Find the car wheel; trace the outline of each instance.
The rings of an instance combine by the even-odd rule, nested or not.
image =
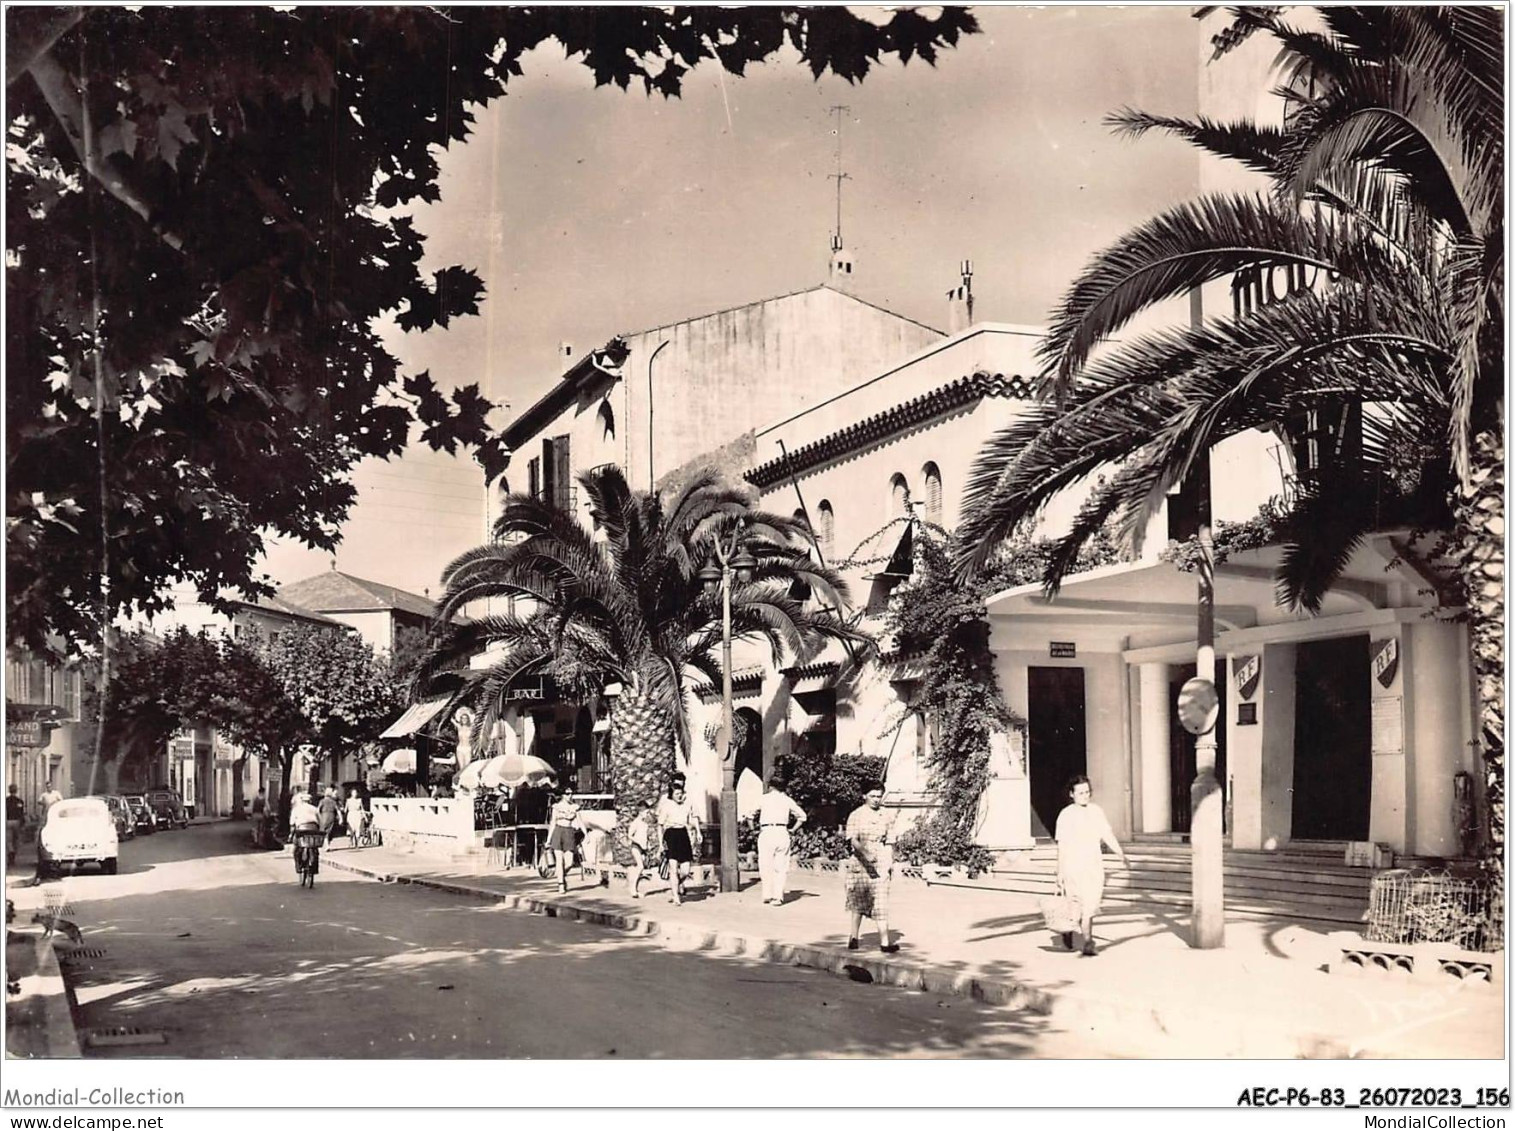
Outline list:
[[[112,858],[101,862],[102,872],[107,875],[116,875],[118,872],[118,858]]]

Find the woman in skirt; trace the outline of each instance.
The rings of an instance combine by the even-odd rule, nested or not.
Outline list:
[[[900,949],[891,941],[888,923],[889,889],[893,864],[892,843],[893,817],[882,810],[883,790],[881,783],[872,783],[866,792],[864,805],[853,811],[847,821],[845,832],[853,853],[847,864],[845,906],[852,915],[848,949],[857,949],[861,922],[866,915],[877,923],[881,951],[892,954]]]
[[[550,826],[548,846],[553,852],[558,891],[567,892],[566,872],[575,850],[578,832],[581,824],[580,808],[575,801],[573,784],[565,784],[560,797],[551,807],[548,822]]]
[[[683,902],[683,879],[692,873],[695,852],[702,839],[701,823],[686,796],[684,777],[676,775],[670,785],[667,796],[660,800],[656,811],[657,823],[662,828],[665,856],[669,863],[669,874],[672,890],[671,901],[677,905]]]
[[[1109,847],[1123,868],[1127,860],[1103,810],[1092,802],[1092,787],[1087,776],[1079,775],[1070,780],[1068,791],[1071,803],[1062,810],[1056,823],[1055,836],[1058,850],[1057,883],[1062,892],[1078,901],[1081,920],[1082,952],[1083,956],[1095,956],[1096,950],[1093,935],[1093,920],[1101,905],[1105,882],[1104,847]],[[1073,950],[1073,932],[1063,932],[1063,941],[1066,949]]]

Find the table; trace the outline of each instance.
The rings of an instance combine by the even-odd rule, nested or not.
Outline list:
[[[541,845],[545,839],[549,826],[545,824],[520,824],[522,825],[505,826],[498,830],[508,834],[506,867],[513,867],[520,863],[528,867],[534,866]],[[522,856],[521,845],[523,834],[529,835],[533,841],[529,855]]]

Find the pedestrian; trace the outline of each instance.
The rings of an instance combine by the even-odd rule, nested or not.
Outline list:
[[[549,828],[548,848],[553,852],[558,891],[567,892],[566,871],[575,849],[578,833],[582,826],[579,807],[574,800],[575,790],[573,784],[569,783],[564,785],[560,795],[551,807],[548,820]]]
[[[633,861],[628,869],[627,880],[631,896],[635,899],[641,899],[639,886],[642,875],[646,869],[647,861],[650,851],[651,836],[656,820],[654,812],[650,807],[641,811],[628,827],[627,834],[630,851]]]
[[[1057,820],[1055,834],[1058,850],[1057,882],[1060,892],[1078,901],[1083,956],[1095,956],[1096,950],[1092,931],[1094,917],[1101,903],[1105,881],[1105,869],[1102,848],[1107,845],[1117,857],[1122,868],[1127,866],[1127,859],[1102,808],[1092,801],[1092,787],[1087,776],[1077,775],[1070,780],[1068,790],[1071,803],[1062,810]],[[1072,930],[1062,935],[1065,948],[1072,951],[1074,942]]]
[[[324,842],[328,846],[335,835],[339,811],[339,806],[332,788],[328,787],[322,796],[317,808],[318,814],[318,825],[323,837]]]
[[[264,787],[259,787],[251,804],[251,815],[253,822],[253,835],[255,846],[259,848],[265,847],[267,843],[267,804],[266,791]]]
[[[19,787],[12,782],[8,788],[5,805],[6,861],[8,865],[15,864],[25,818],[25,806],[19,795]]]
[[[864,916],[873,919],[877,925],[881,952],[893,953],[899,950],[898,944],[891,941],[888,923],[890,881],[893,864],[892,833],[893,817],[882,810],[883,785],[875,781],[865,789],[864,804],[850,813],[844,832],[854,855],[848,859],[845,904],[852,917],[847,949],[858,949],[860,928]]]
[[[63,800],[62,796],[50,781],[47,788],[38,798],[40,821],[45,824],[47,814],[51,806]]]
[[[362,798],[355,789],[347,799],[345,812],[347,828],[351,847],[356,848],[364,834],[367,817]]]
[[[758,860],[764,903],[779,906],[785,902],[785,889],[790,860],[790,842],[791,818],[796,829],[806,821],[805,811],[783,791],[784,780],[776,773],[771,775],[759,806]]]
[[[666,796],[660,800],[655,812],[656,821],[662,829],[664,853],[668,863],[671,888],[671,902],[678,905],[683,903],[683,880],[692,874],[696,848],[702,840],[702,825],[686,795],[684,777],[676,774],[671,782]]]

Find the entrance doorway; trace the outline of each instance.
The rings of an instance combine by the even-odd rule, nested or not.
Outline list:
[[[1369,832],[1372,772],[1369,637],[1364,635],[1303,643],[1297,647],[1292,839],[1366,840]]]
[[[1170,674],[1170,691],[1167,708],[1170,727],[1170,801],[1172,818],[1171,831],[1185,833],[1190,832],[1192,820],[1192,799],[1191,790],[1197,771],[1197,736],[1189,733],[1178,720],[1177,709],[1179,694],[1184,683],[1196,676],[1198,668],[1192,664],[1172,667]],[[1227,730],[1226,725],[1230,682],[1224,677],[1225,661],[1218,656],[1216,689],[1219,699],[1216,730],[1216,778],[1221,788],[1223,801],[1230,796],[1227,766]]]
[[[1069,778],[1087,772],[1084,669],[1074,667],[1033,667],[1028,668],[1029,772],[1033,836],[1052,837],[1058,814],[1068,802],[1067,783]]]

